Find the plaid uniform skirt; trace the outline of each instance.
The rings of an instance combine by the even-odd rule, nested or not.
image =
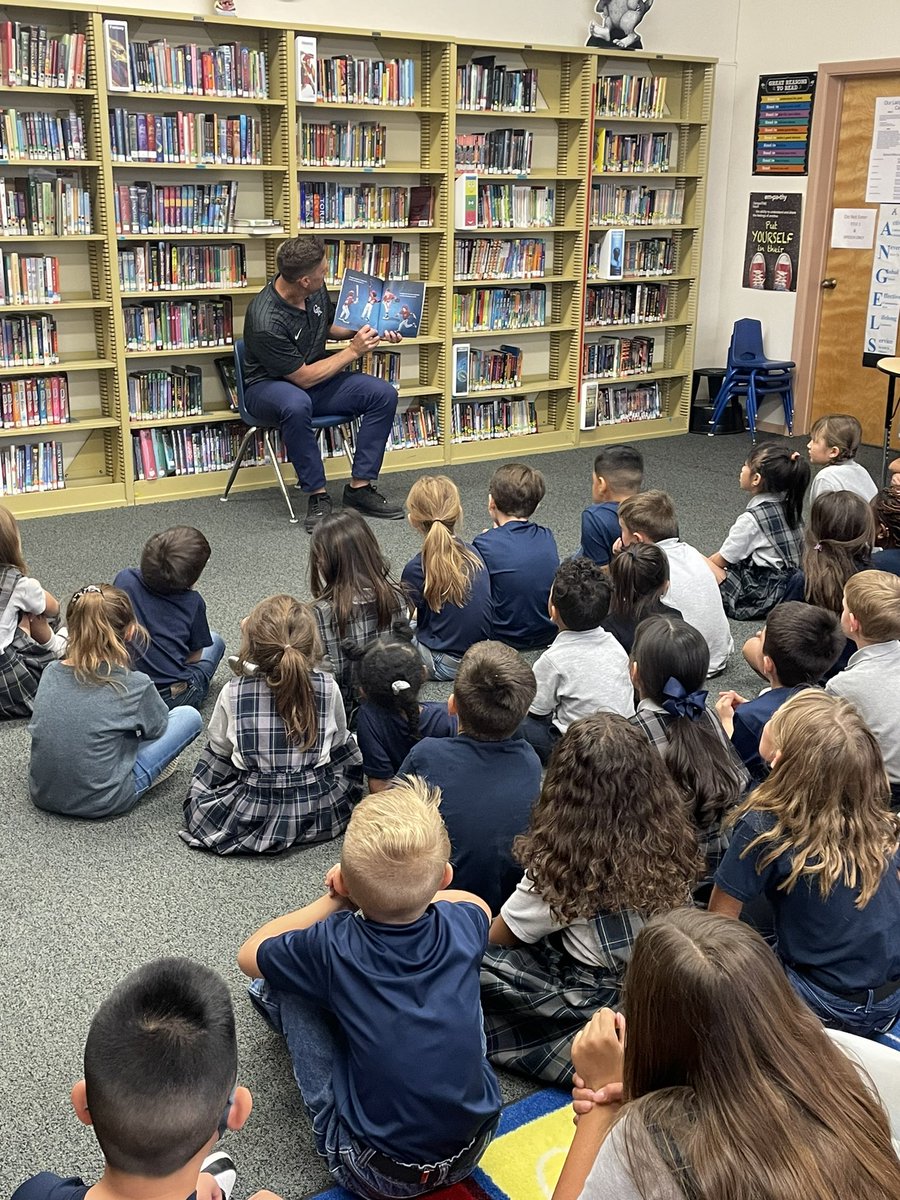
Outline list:
[[[185,830],[179,834],[190,847],[210,850],[222,855],[249,853],[276,853],[298,844],[332,840],[346,829],[353,807],[361,799],[363,790],[362,756],[353,738],[332,750],[330,762],[322,767],[280,772],[238,771],[230,760],[219,756],[208,745],[196,764],[184,808]]]
[[[570,1054],[573,1037],[600,1008],[617,1005],[622,985],[601,969],[580,963],[561,948],[555,936],[531,945],[513,948],[489,946],[482,961],[481,991],[488,1056],[491,1062],[522,1075],[566,1088],[570,1087],[573,1069]]]
[[[8,647],[0,652],[0,718],[28,718],[32,714],[34,701],[41,675],[48,664],[56,660],[55,652],[38,644],[19,629]]]
[[[781,568],[758,565],[748,558],[729,567],[726,576],[720,587],[723,606],[727,615],[737,620],[747,620],[766,617],[773,607],[782,601],[789,581],[794,573],[795,567]]]

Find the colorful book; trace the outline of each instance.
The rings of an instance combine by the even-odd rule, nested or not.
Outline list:
[[[390,331],[398,332],[403,338],[414,338],[418,335],[423,313],[425,288],[423,283],[389,278],[385,279],[361,272],[345,270],[336,307],[335,324],[357,330],[369,324],[383,336]]]

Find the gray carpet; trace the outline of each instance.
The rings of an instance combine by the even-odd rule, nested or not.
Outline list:
[[[24,1177],[44,1169],[96,1181],[102,1164],[93,1135],[78,1123],[67,1101],[71,1084],[80,1077],[83,1041],[96,1003],[132,966],[161,955],[189,955],[222,972],[232,990],[237,1014],[242,1080],[254,1092],[255,1108],[244,1132],[227,1140],[239,1167],[238,1198],[264,1186],[293,1200],[329,1183],[312,1149],[309,1129],[282,1045],[251,1012],[234,959],[239,943],[266,919],[316,898],[326,869],[339,857],[335,843],[274,858],[221,860],[190,850],[179,840],[181,802],[196,751],[189,751],[175,776],[155,790],[131,815],[105,823],[81,823],[41,813],[31,806],[27,793],[28,739],[24,721],[0,726],[0,844],[4,861],[0,889],[5,928],[0,943],[3,1109],[0,1125],[0,1195],[8,1195]],[[277,492],[237,493],[226,507],[215,498],[23,522],[24,551],[32,573],[62,601],[86,582],[109,581],[123,566],[136,565],[146,536],[177,522],[195,525],[206,533],[214,552],[200,585],[213,624],[236,651],[239,620],[260,597],[282,591],[307,599],[307,538],[301,527],[289,527]],[[747,437],[690,436],[644,443],[647,487],[664,487],[676,498],[684,538],[712,553],[743,504],[736,480],[749,444]],[[555,531],[563,555],[578,545],[580,511],[590,496],[591,451],[576,451],[534,458],[547,480],[548,495],[536,517]],[[483,528],[490,463],[453,469],[473,533]],[[377,534],[398,571],[418,547],[415,535],[405,522],[382,522]],[[737,657],[718,687],[753,688],[756,679]],[[414,476],[385,475],[384,490],[402,500]],[[527,1087],[508,1076],[502,1080],[506,1101],[523,1094]],[[878,453],[866,449],[861,460],[877,474]],[[753,627],[734,624],[737,645]],[[449,685],[432,685],[431,698],[448,695]],[[228,674],[224,666],[213,684],[213,697]]]

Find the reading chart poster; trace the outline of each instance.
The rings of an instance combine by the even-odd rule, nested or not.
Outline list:
[[[758,91],[754,149],[753,175],[808,175],[809,141],[817,78],[817,72],[789,75],[761,75]]]

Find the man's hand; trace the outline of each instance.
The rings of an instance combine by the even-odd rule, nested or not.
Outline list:
[[[382,340],[386,341],[392,344],[398,344],[404,340],[401,334],[396,330],[387,330],[382,336]]]
[[[349,343],[349,347],[355,354],[358,359],[377,347],[381,339],[378,331],[369,325],[365,325],[354,334]]]
[[[577,1074],[589,1089],[596,1091],[622,1082],[625,1022],[624,1016],[604,1007],[594,1015],[589,1023],[579,1031],[573,1042],[571,1052],[573,1065]]]

